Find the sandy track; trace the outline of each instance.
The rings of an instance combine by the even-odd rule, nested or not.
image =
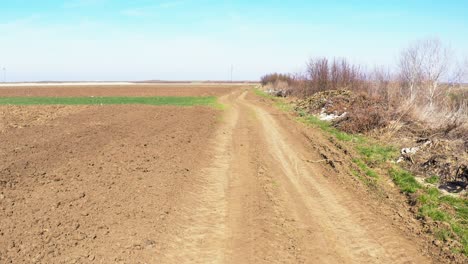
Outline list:
[[[261,107],[253,100],[246,100],[247,91],[241,92],[237,91],[221,100],[230,106],[224,117],[224,124],[215,139],[214,156],[210,166],[199,175],[203,186],[192,193],[188,201],[192,201],[175,223],[175,228],[182,231],[174,237],[169,237],[169,241],[176,241],[168,251],[162,253],[161,260],[166,263],[270,263],[431,263],[429,259],[423,257],[418,246],[400,231],[394,228],[388,220],[365,207],[360,197],[328,180],[325,176],[333,177],[336,172],[328,170],[319,164],[309,164],[303,160],[314,155],[307,146],[303,136],[294,133],[279,124],[271,113]]]
[[[2,106],[0,140],[7,143],[0,146],[0,262],[5,263],[289,263],[432,263],[431,259],[424,257],[420,241],[405,234],[384,216],[349,174],[346,164],[333,168],[325,163],[309,163],[304,160],[320,160],[322,151],[331,156],[338,155],[333,145],[319,132],[310,129],[306,131],[281,113],[264,104],[246,88],[227,89],[219,100],[228,106],[223,112],[203,107],[186,108],[139,106],[72,106],[28,107]]]
[[[288,249],[297,257],[297,262],[343,263],[423,263],[428,261],[418,256],[418,249],[413,246],[411,242],[404,239],[401,233],[392,229],[388,222],[380,221],[379,217],[362,206],[359,200],[351,194],[342,190],[325,179],[323,171],[318,165],[312,165],[304,161],[310,156],[310,150],[305,148],[300,136],[289,133],[278,125],[271,114],[254,104],[240,101],[256,113],[263,129],[265,152],[270,153],[264,160],[266,164],[266,173],[278,182],[279,192],[286,202],[279,206],[290,219],[292,229],[296,231],[296,237],[291,240],[297,242]]]

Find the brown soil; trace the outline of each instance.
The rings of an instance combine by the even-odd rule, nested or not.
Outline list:
[[[168,84],[144,84],[140,85],[125,85],[103,86],[49,86],[43,87],[39,86],[23,87],[0,87],[0,97],[34,96],[43,97],[47,97],[51,96],[56,97],[76,97],[99,96],[139,96],[143,97],[156,96],[219,96],[239,88],[239,85],[214,85]]]
[[[0,112],[7,113],[0,138],[0,263],[316,263],[432,263],[441,261],[428,256],[431,249],[424,240],[408,230],[418,228],[417,223],[406,221],[403,213],[383,199],[379,199],[350,174],[350,158],[336,145],[318,131],[305,128],[261,101],[246,88],[237,88],[222,96],[219,100],[229,106],[223,111],[202,107],[183,108],[143,106],[24,107],[0,107]],[[323,155],[343,162],[306,162],[323,159]]]
[[[184,192],[184,186],[190,186],[194,172],[209,161],[207,155],[201,150],[205,148],[216,124],[216,111],[208,108],[190,108],[135,106],[118,106],[102,107],[91,106],[87,107],[65,107],[67,113],[56,118],[47,113],[54,109],[39,107],[28,107],[29,112],[52,118],[26,127],[10,127],[0,134],[0,193],[0,263],[29,263],[34,262],[47,263],[100,262],[107,263],[137,259],[149,261],[156,259],[158,250],[162,247],[161,234],[165,232],[165,219]]]

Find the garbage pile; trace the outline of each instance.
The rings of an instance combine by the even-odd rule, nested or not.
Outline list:
[[[414,146],[410,147],[402,148],[400,152],[401,155],[397,162],[403,164],[417,175],[421,175],[425,178],[433,177],[437,178],[436,186],[451,193],[460,193],[465,191],[468,184],[468,153],[462,148],[460,148],[460,142],[441,138],[436,135],[431,138],[419,138],[414,141]]]
[[[335,107],[333,107],[335,103],[334,102],[342,101],[349,104],[353,101],[353,93],[348,90],[330,90],[316,93],[309,97],[296,101],[295,106],[295,111],[311,114],[323,113],[328,114],[333,114],[339,116],[343,114],[345,109],[338,109]]]
[[[364,93],[354,93],[348,90],[330,90],[316,93],[309,97],[297,101],[295,105],[295,110],[299,112],[316,115],[322,120],[331,121],[333,125],[343,131],[350,133],[365,133],[375,129],[385,127],[389,121],[390,114],[388,110],[388,105],[382,99],[371,97]]]

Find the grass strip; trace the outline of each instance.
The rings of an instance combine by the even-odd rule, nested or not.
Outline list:
[[[209,106],[221,108],[221,105],[217,103],[217,97],[173,97],[169,96],[167,97],[0,97],[0,105],[127,105],[132,104],[155,105],[155,106],[162,105],[187,106]]]

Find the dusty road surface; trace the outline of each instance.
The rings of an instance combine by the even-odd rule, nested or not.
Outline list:
[[[320,162],[324,153],[332,159],[339,152],[320,132],[306,129],[264,103],[247,88],[237,88],[219,92],[221,102],[227,106],[223,111],[206,107],[104,106],[1,106],[0,154],[0,263],[433,263],[431,259],[425,256],[420,242],[397,227],[376,205],[350,174],[345,164]]]

